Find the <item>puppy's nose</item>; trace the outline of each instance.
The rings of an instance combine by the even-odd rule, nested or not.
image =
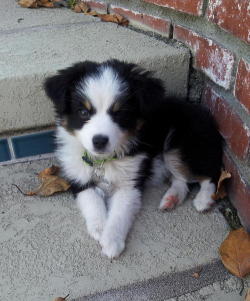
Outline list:
[[[109,140],[110,139],[106,136],[102,135],[95,135],[92,140],[93,144],[95,148],[95,149],[100,150],[104,149],[107,144]]]

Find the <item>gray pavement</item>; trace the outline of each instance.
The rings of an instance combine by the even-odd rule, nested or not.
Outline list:
[[[87,235],[86,229],[82,218],[70,193],[59,194],[48,198],[23,196],[12,184],[16,184],[26,191],[37,184],[35,174],[52,163],[54,158],[44,160],[0,166],[0,181],[1,185],[0,200],[0,301],[50,301],[56,296],[70,294],[72,299],[116,289],[129,285],[138,283],[169,275],[175,275],[174,285],[183,286],[183,291],[178,290],[180,294],[190,293],[189,282],[184,276],[187,270],[199,268],[204,265],[217,264],[218,258],[218,247],[228,232],[228,228],[223,217],[215,210],[207,214],[200,214],[195,211],[191,203],[192,193],[187,201],[174,211],[164,213],[157,210],[159,201],[166,188],[166,184],[159,187],[149,187],[145,194],[142,209],[129,236],[126,250],[119,259],[111,261],[101,255],[99,245]],[[217,281],[224,281],[228,276],[220,265],[216,270],[209,268],[204,269],[204,280],[200,285],[196,286],[196,290]],[[176,296],[171,293],[167,298],[172,298]],[[194,282],[190,282],[192,288]]]
[[[70,193],[59,194],[48,198],[23,196],[12,184],[17,184],[25,191],[37,185],[36,173],[55,162],[55,158],[0,165],[0,301],[50,301],[57,296],[64,296],[70,293],[70,300],[78,301],[89,300],[97,301],[114,300],[197,301],[201,300],[216,301],[242,301],[243,297],[239,297],[240,282],[226,271],[219,261],[218,248],[229,229],[224,219],[216,209],[206,214],[198,214],[190,204],[194,194],[190,193],[189,198],[183,205],[171,212],[161,212],[157,209],[159,201],[166,188],[166,184],[156,187],[148,187],[145,193],[142,209],[128,238],[127,247],[122,256],[112,262],[101,255],[99,244],[88,236],[84,222]],[[74,13],[67,9],[25,9],[18,6],[15,0],[0,0],[0,7],[0,132],[48,125],[53,123],[53,111],[42,90],[42,82],[45,76],[52,73],[77,61],[86,59],[100,61],[113,57],[137,63],[155,72],[158,77],[162,78],[170,94],[186,95],[189,63],[189,52],[178,44],[170,45],[141,33],[109,23],[103,23],[94,18]],[[202,268],[200,279],[193,278],[192,273]],[[244,284],[249,287],[249,281]]]
[[[45,97],[42,87],[44,77],[72,64],[78,61],[85,60],[102,61],[111,58],[115,58],[137,63],[150,70],[156,71],[156,76],[163,79],[169,94],[175,94],[185,96],[187,92],[187,83],[189,64],[189,51],[179,45],[173,46],[148,36],[111,23],[105,23],[96,18],[75,13],[66,8],[50,9],[27,9],[19,7],[14,0],[1,0],[0,5],[0,92],[0,100],[1,106],[0,117],[2,121],[0,125],[0,132],[49,125],[53,123],[53,111],[49,100]]]

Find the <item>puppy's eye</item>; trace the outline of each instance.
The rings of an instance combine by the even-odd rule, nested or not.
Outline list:
[[[89,111],[85,109],[80,109],[78,112],[81,118],[84,119],[88,119],[90,115]]]

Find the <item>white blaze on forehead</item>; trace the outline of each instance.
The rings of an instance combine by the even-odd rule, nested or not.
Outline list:
[[[80,88],[80,92],[83,92],[86,96],[91,102],[98,112],[103,112],[107,111],[114,101],[126,88],[125,84],[118,78],[118,74],[110,67],[101,67],[100,72],[96,75],[88,77],[82,82]]]

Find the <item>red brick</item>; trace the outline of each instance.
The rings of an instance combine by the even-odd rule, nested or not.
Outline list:
[[[190,14],[195,15],[202,15],[202,12],[203,0],[144,0],[145,2],[149,2],[159,6],[167,7]]]
[[[237,73],[235,88],[234,92],[236,97],[242,104],[246,110],[250,113],[250,64],[245,61],[241,59],[238,66]]]
[[[217,84],[225,88],[225,89],[229,89],[230,85],[232,72],[234,63],[234,55],[228,50],[222,47],[210,39],[202,37],[193,31],[180,26],[174,26],[174,38],[181,41],[190,47],[194,55],[195,61],[195,66],[200,69],[211,79]]]
[[[170,25],[172,23],[168,20],[153,16],[149,15],[148,15],[134,11],[112,5],[111,6],[112,12],[119,14],[131,21],[131,23],[140,24],[149,29],[164,35],[169,36]]]
[[[238,37],[250,43],[250,5],[249,0],[210,0],[207,13],[207,19],[215,23],[223,29],[232,33]]]
[[[219,126],[219,130],[227,143],[229,147],[236,156],[240,159],[246,159],[250,148],[250,129],[243,122],[237,114],[238,113],[234,112],[225,99],[216,94],[209,86],[205,88],[203,98],[203,102],[207,105],[214,116]]]
[[[106,12],[107,10],[107,5],[103,2],[99,1],[101,2],[95,1],[84,1],[88,6],[89,7],[93,10],[101,11],[102,12]]]
[[[232,177],[228,184],[228,189],[229,197],[233,204],[237,210],[242,224],[248,231],[250,234],[250,186],[247,182],[242,176],[237,168],[236,164],[233,161],[229,156],[230,155],[225,154],[224,159],[224,161],[225,169],[231,173]]]

